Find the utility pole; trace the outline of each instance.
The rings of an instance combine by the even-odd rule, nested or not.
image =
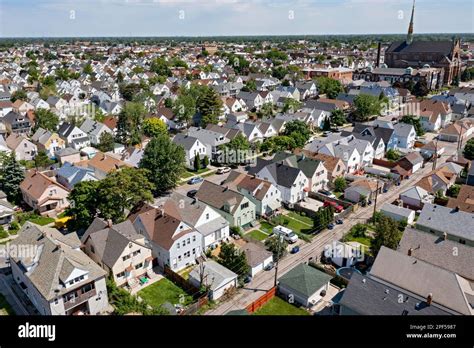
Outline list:
[[[435,141],[435,151],[433,163],[433,168],[432,170],[434,171],[436,169],[438,156],[438,139],[436,136]]]
[[[275,265],[275,272],[274,283],[274,287],[278,286],[277,285],[278,273],[278,267],[280,256],[281,245],[283,240],[283,235],[279,235],[278,238],[278,242],[277,259]]]
[[[374,206],[373,219],[374,224],[375,222],[376,210],[377,206],[377,202],[379,190],[379,176],[376,177],[377,182],[377,186],[376,190]]]

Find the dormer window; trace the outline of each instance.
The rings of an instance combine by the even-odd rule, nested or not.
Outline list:
[[[209,213],[207,213],[206,216],[206,220],[209,220]]]

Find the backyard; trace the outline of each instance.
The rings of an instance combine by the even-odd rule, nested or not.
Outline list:
[[[184,306],[188,305],[193,302],[193,298],[189,295],[182,289],[169,280],[165,278],[153,284],[138,292],[138,296],[145,300],[150,305],[155,308],[159,308],[165,303],[169,302],[173,305],[180,304]]]
[[[301,316],[310,314],[308,312],[289,303],[280,298],[275,296],[263,306],[252,314],[257,315],[297,315]]]
[[[14,315],[15,314],[8,302],[6,300],[4,296],[0,294],[0,316],[10,315]]]
[[[264,232],[261,230],[254,230],[250,232],[245,235],[248,236],[255,240],[262,241],[269,237],[269,233]]]

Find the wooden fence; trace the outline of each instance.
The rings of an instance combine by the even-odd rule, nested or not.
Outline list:
[[[255,301],[246,307],[246,309],[249,313],[253,313],[263,306],[270,300],[275,297],[276,293],[276,287],[274,287],[271,289]]]
[[[195,299],[199,299],[202,295],[200,289],[191,284],[188,280],[184,278],[176,272],[172,271],[169,267],[165,266],[164,271],[165,276],[184,290]]]
[[[389,161],[381,159],[376,159],[375,157],[373,160],[373,164],[376,165],[387,168],[391,169],[395,167],[397,165],[396,162]]]

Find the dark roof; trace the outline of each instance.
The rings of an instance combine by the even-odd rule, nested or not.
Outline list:
[[[360,315],[449,315],[451,314],[441,309],[435,305],[428,306],[424,299],[412,295],[384,284],[361,274],[354,272],[348,286],[343,293],[342,298],[339,303],[342,307],[346,307]],[[401,294],[404,302],[399,302]]]
[[[386,51],[386,53],[439,53],[444,55],[450,57],[454,46],[452,41],[415,41],[408,45],[405,41],[400,41],[396,42],[393,42]]]
[[[320,289],[333,278],[329,275],[322,272],[317,269],[306,264],[303,263],[298,265],[285,274],[279,278],[279,285],[288,288],[292,289],[308,297],[312,296],[314,293]]]

